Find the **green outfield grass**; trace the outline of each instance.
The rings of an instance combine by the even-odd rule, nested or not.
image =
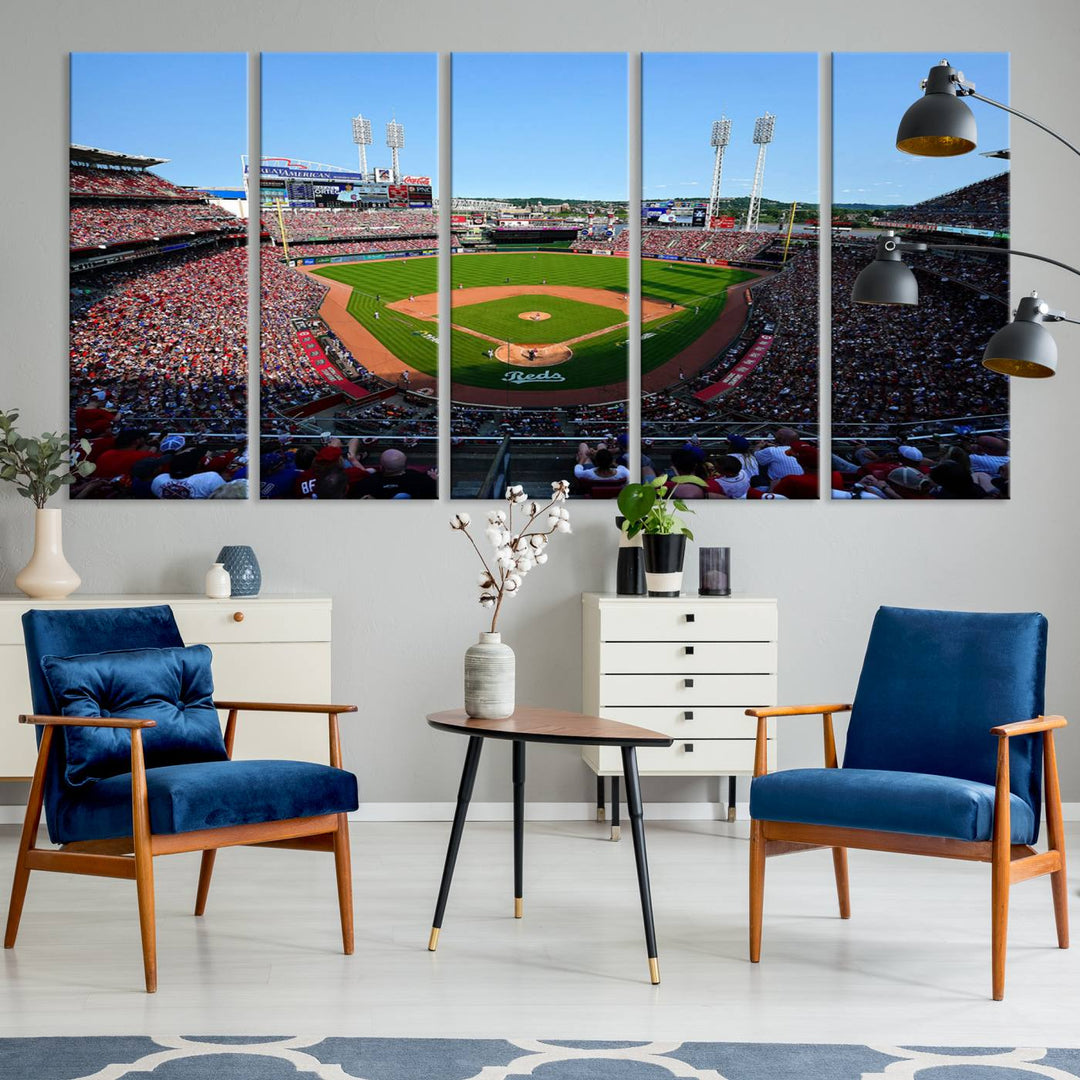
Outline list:
[[[627,317],[617,309],[550,295],[523,295],[452,308],[452,321],[457,326],[474,330],[503,342],[523,344],[550,344],[585,335],[627,321]],[[523,312],[540,311],[548,314],[551,318],[535,321],[520,318]]]
[[[391,351],[418,370],[437,375],[437,323],[385,310],[385,303],[437,291],[437,258],[428,256],[401,260],[379,260],[319,267],[316,273],[353,286],[348,311]],[[644,298],[677,303],[684,309],[645,325],[642,346],[643,371],[648,372],[668,361],[704,333],[721,314],[728,287],[754,276],[739,269],[648,259],[642,261],[642,289]],[[625,295],[628,289],[628,260],[624,258],[548,253],[512,253],[452,255],[451,280],[454,289],[498,285],[569,285],[608,290]],[[627,330],[624,326],[575,345],[573,359],[555,368],[565,381],[536,385],[535,389],[569,389],[623,383],[627,376]],[[488,344],[467,332],[450,330],[453,380],[463,384],[508,389],[503,377],[508,366],[487,357]],[[546,336],[555,318],[537,324],[511,319],[521,324],[511,341],[541,343],[545,337],[525,338],[522,332],[542,328]],[[552,310],[552,302],[576,303],[545,296],[521,309]],[[455,320],[462,311],[489,305],[467,305],[455,310]],[[562,334],[546,338],[558,342],[576,334]],[[528,394],[527,383],[513,392]],[[621,314],[613,309],[600,309],[615,317]],[[595,310],[597,305],[576,305]]]

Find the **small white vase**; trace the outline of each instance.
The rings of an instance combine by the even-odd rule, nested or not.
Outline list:
[[[48,508],[35,510],[35,544],[32,558],[15,579],[16,587],[29,596],[36,599],[62,599],[74,592],[81,585],[81,579],[64,557],[62,546],[62,510]]]
[[[511,716],[515,707],[515,656],[513,650],[502,642],[500,633],[481,632],[478,642],[467,649],[464,661],[464,689],[465,711],[470,718],[501,719]]]
[[[209,598],[216,599],[229,598],[231,594],[231,578],[229,573],[222,562],[215,562],[209,569],[205,576],[205,595]]]

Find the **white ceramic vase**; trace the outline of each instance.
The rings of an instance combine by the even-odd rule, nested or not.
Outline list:
[[[15,579],[16,587],[29,596],[36,599],[62,599],[74,592],[81,585],[81,579],[64,557],[62,546],[62,510],[48,508],[35,510],[35,544],[32,558]]]
[[[231,577],[222,562],[215,562],[205,574],[205,595],[209,598],[216,599],[227,598],[231,597]]]
[[[477,643],[467,648],[464,661],[464,696],[466,713],[470,718],[499,719],[509,717],[515,709],[515,656],[513,650],[502,642],[500,633],[481,632]]]

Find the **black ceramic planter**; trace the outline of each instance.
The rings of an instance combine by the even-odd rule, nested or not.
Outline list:
[[[681,534],[644,534],[643,541],[646,582],[649,596],[668,597],[678,597],[681,592],[683,567],[685,555],[686,536]]]

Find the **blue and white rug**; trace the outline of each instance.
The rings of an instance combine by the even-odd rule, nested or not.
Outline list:
[[[875,1080],[1076,1080],[1080,1075],[1080,1049],[1012,1048],[949,1048],[837,1045],[662,1042],[587,1042],[552,1040],[494,1040],[262,1037],[142,1037],[0,1038],[0,1077],[4,1080],[295,1080],[299,1078],[326,1080],[553,1080]]]

